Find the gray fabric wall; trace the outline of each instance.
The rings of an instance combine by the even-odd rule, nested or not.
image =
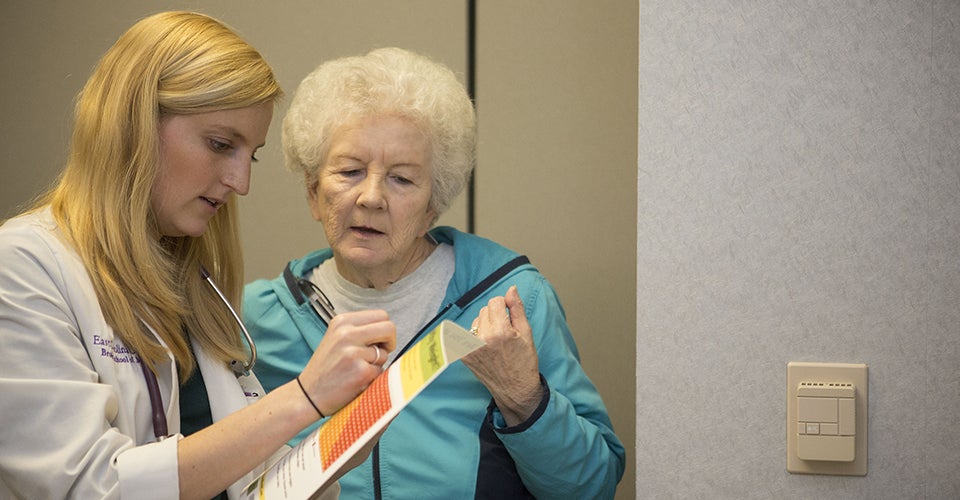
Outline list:
[[[639,498],[959,498],[960,488],[960,205],[960,3],[953,1],[816,1],[782,2],[643,0],[640,12],[637,353],[637,489]],[[848,362],[869,364],[869,456],[867,477],[794,476],[785,471],[785,369],[788,361]]]

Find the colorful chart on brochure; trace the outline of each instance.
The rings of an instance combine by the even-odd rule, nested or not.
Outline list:
[[[325,424],[302,441],[247,487],[242,498],[264,500],[309,498],[324,490],[333,483],[338,471],[347,465],[354,466],[366,455],[379,435],[406,405],[452,363],[481,346],[483,342],[452,322],[445,321],[400,357],[354,400],[331,417]]]
[[[382,374],[357,398],[331,418],[319,431],[320,457],[324,468],[328,468],[354,443],[392,408],[389,377],[392,372],[388,371]],[[407,402],[427,385],[428,380],[446,366],[439,335],[429,335],[395,363],[399,368],[400,395],[403,402]]]

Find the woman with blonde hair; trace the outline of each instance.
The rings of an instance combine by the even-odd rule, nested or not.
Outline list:
[[[34,207],[0,227],[0,365],[1,421],[0,498],[208,498],[222,495],[233,498],[296,433],[346,404],[382,371],[380,359],[369,361],[375,348],[393,349],[395,327],[381,310],[345,316],[339,323],[351,336],[329,336],[295,380],[266,395],[250,369],[256,358],[255,348],[242,340],[244,333],[230,304],[239,304],[243,278],[236,215],[236,195],[246,195],[256,151],[263,146],[275,106],[283,93],[262,56],[228,27],[206,15],[168,11],[148,17],[132,26],[104,55],[78,97],[70,155],[59,181]]]

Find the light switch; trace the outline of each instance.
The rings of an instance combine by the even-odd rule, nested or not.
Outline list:
[[[838,402],[836,397],[798,397],[798,420],[802,422],[827,422],[834,423],[838,422]]]
[[[807,432],[797,438],[797,456],[803,460],[851,462],[855,459],[855,405],[856,387],[850,382],[800,382],[797,389],[797,420],[806,426]],[[846,432],[840,433],[841,421]],[[809,432],[812,427],[816,432]],[[841,405],[845,411],[841,413]]]
[[[867,368],[865,364],[812,363],[789,362],[787,368],[787,470],[794,473],[844,475],[865,475],[867,459]]]
[[[839,411],[840,419],[839,434],[841,435],[850,436],[855,435],[856,431],[855,405],[855,401],[851,399],[839,399]]]

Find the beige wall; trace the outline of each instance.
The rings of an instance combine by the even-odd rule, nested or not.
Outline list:
[[[618,492],[619,498],[634,498],[634,434],[635,410],[633,365],[635,343],[637,60],[637,3],[622,0],[552,1],[483,0],[478,2],[477,101],[480,143],[477,173],[476,232],[527,254],[558,290],[587,371],[602,392],[617,433],[627,448],[627,470]]]
[[[485,0],[478,2],[477,89],[480,141],[477,181],[476,232],[526,254],[558,289],[588,372],[603,393],[616,429],[628,450],[628,465],[617,498],[634,498],[634,350],[635,312],[637,5],[631,1],[532,0],[528,1]],[[0,129],[6,160],[0,168],[0,217],[8,216],[54,178],[62,165],[69,134],[72,100],[101,53],[137,18],[159,10],[182,8],[210,13],[232,25],[265,55],[288,93],[323,59],[363,52],[379,45],[398,45],[428,54],[463,74],[466,70],[466,0],[265,1],[248,0],[41,2],[17,0],[5,3],[5,15],[0,18],[1,62],[5,72],[0,88]],[[251,194],[242,201],[242,227],[248,279],[276,276],[285,261],[324,244],[321,229],[310,217],[298,179],[282,169],[278,125],[286,106],[280,107],[253,175]],[[439,222],[466,229],[466,205],[463,197]]]

